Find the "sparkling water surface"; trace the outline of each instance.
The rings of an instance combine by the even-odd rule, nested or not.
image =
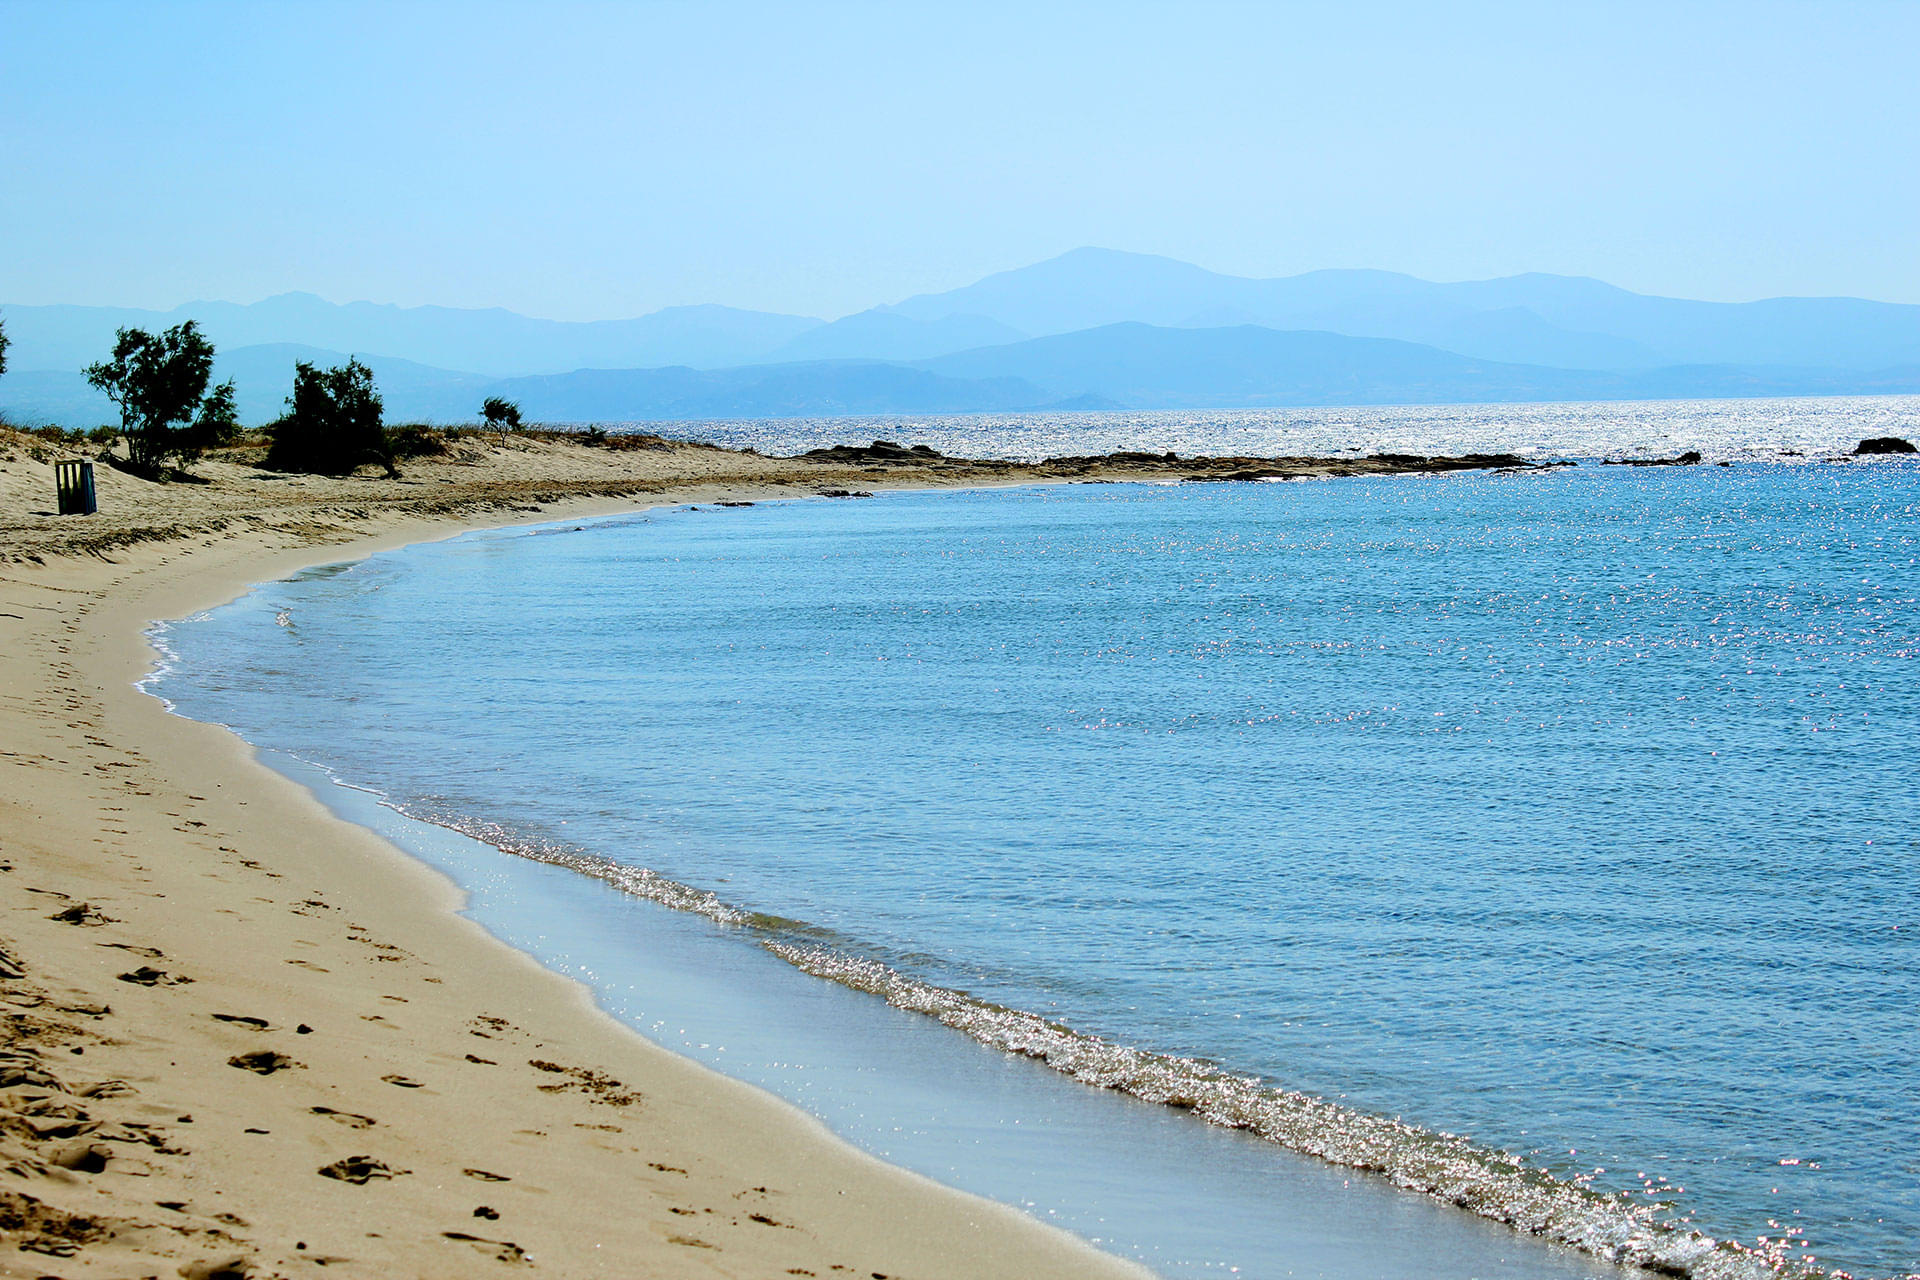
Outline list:
[[[716,895],[790,938],[1126,1046],[1183,1056],[1471,1142],[1719,1237],[1869,1275],[1920,1268],[1920,899],[1913,749],[1920,723],[1920,466],[1877,460],[1203,486],[1065,486],[670,510],[576,526],[481,533],[301,575],[168,631],[173,663],[158,689],[181,707],[441,818],[633,865]]]
[[[1881,436],[1920,437],[1920,396],[1848,397],[1476,405],[1330,407],[1187,411],[1107,411],[731,421],[627,424],[629,428],[783,454],[880,437],[910,445],[923,443],[953,456],[1027,460],[1135,449],[1172,450],[1184,455],[1326,456],[1378,452],[1461,455],[1476,452],[1512,452],[1524,455],[1662,457],[1698,449],[1710,459],[1773,459],[1784,452],[1830,454],[1851,450],[1860,439]]]

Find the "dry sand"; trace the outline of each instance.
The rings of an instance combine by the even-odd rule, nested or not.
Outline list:
[[[153,485],[101,469],[101,517],[49,517],[51,470],[38,441],[0,437],[0,660],[0,1000],[8,1028],[0,1064],[0,1276],[468,1276],[525,1269],[566,1276],[1125,1276],[1138,1271],[1015,1211],[942,1187],[861,1154],[788,1105],[650,1044],[595,1009],[583,988],[544,970],[459,917],[455,886],[261,766],[229,732],[170,716],[132,684],[150,666],[144,625],[226,601],[251,582],[476,525],[634,507],[670,497],[799,493],[862,475],[694,448],[608,453],[536,442],[470,450],[477,458],[408,466],[406,481],[265,479],[238,462],[205,465],[213,485]]]
[[[787,460],[661,441],[618,450],[542,438],[458,441],[449,456],[406,463],[403,479],[282,477],[257,470],[243,449],[197,468],[211,483],[157,485],[98,467],[102,515],[55,518],[51,461],[74,453],[0,428],[0,993],[8,1028],[0,1069],[0,1275],[468,1276],[525,1267],[565,1276],[1138,1276],[1138,1270],[1012,1210],[950,1190],[857,1153],[793,1107],[653,1046],[596,1010],[583,988],[540,968],[460,917],[456,887],[265,768],[227,731],[173,717],[132,686],[151,664],[145,625],[228,601],[251,582],[469,528],[690,500],[802,495],[827,490],[1205,474],[1221,478],[1415,469],[1403,461],[1081,459],[1034,467],[952,461]]]

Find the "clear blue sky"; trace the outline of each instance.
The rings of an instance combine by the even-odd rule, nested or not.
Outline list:
[[[1852,4],[1017,5],[116,4],[0,2],[0,300],[168,306],[194,298],[252,299],[296,288],[343,300],[506,307],[555,318],[611,318],[701,300],[831,317],[1091,244],[1170,255],[1222,271],[1263,276],[1358,265],[1453,280],[1534,270],[1596,276],[1641,291],[1734,300],[1781,294],[1848,294],[1920,303],[1920,3]]]

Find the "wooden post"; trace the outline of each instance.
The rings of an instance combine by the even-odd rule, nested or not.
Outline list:
[[[59,515],[79,514],[88,515],[98,512],[92,462],[83,460],[56,462],[55,467]]]

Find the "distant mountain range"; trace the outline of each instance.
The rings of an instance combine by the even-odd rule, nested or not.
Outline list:
[[[465,310],[432,306],[408,308],[362,302],[337,305],[309,294],[289,293],[247,305],[219,302],[192,302],[167,312],[72,306],[0,306],[11,341],[9,366],[24,370],[77,370],[104,357],[117,327],[163,328],[192,318],[219,348],[291,344],[326,350],[378,354],[441,368],[467,370],[494,377],[595,367],[686,365],[720,367],[765,359],[785,343],[823,324],[819,320],[713,306],[674,307],[629,321],[565,322],[534,319],[501,309]]]
[[[1442,285],[1391,272],[1329,269],[1270,281],[1231,277],[1162,257],[1084,249],[942,294],[924,295],[878,310],[926,323],[963,315],[988,319],[1037,337],[1132,321],[1165,327],[1214,328],[1248,324],[1415,342],[1487,361],[1621,371],[1691,364],[1778,365],[1872,370],[1920,362],[1920,307],[1843,298],[1778,299],[1736,304],[1689,301],[1635,294],[1592,279],[1535,274]]]
[[[335,363],[357,353],[375,372],[392,420],[468,421],[488,394],[517,399],[530,419],[555,422],[970,412],[1056,408],[1168,408],[1920,392],[1920,306],[1837,298],[1711,303],[1638,295],[1594,280],[1537,274],[1444,285],[1377,271],[1322,271],[1269,281],[1232,277],[1156,256],[1085,249],[944,293],[925,295],[832,321],[711,306],[675,307],[630,321],[554,322],[493,310],[330,303],[307,294],[287,294],[254,304],[192,303],[168,312],[62,306],[0,306],[13,345],[0,387],[0,414],[83,425],[111,420],[111,408],[78,371],[106,354],[117,326],[157,328],[195,318],[221,350],[217,376],[235,378],[244,419],[262,423],[280,412],[296,359]]]

